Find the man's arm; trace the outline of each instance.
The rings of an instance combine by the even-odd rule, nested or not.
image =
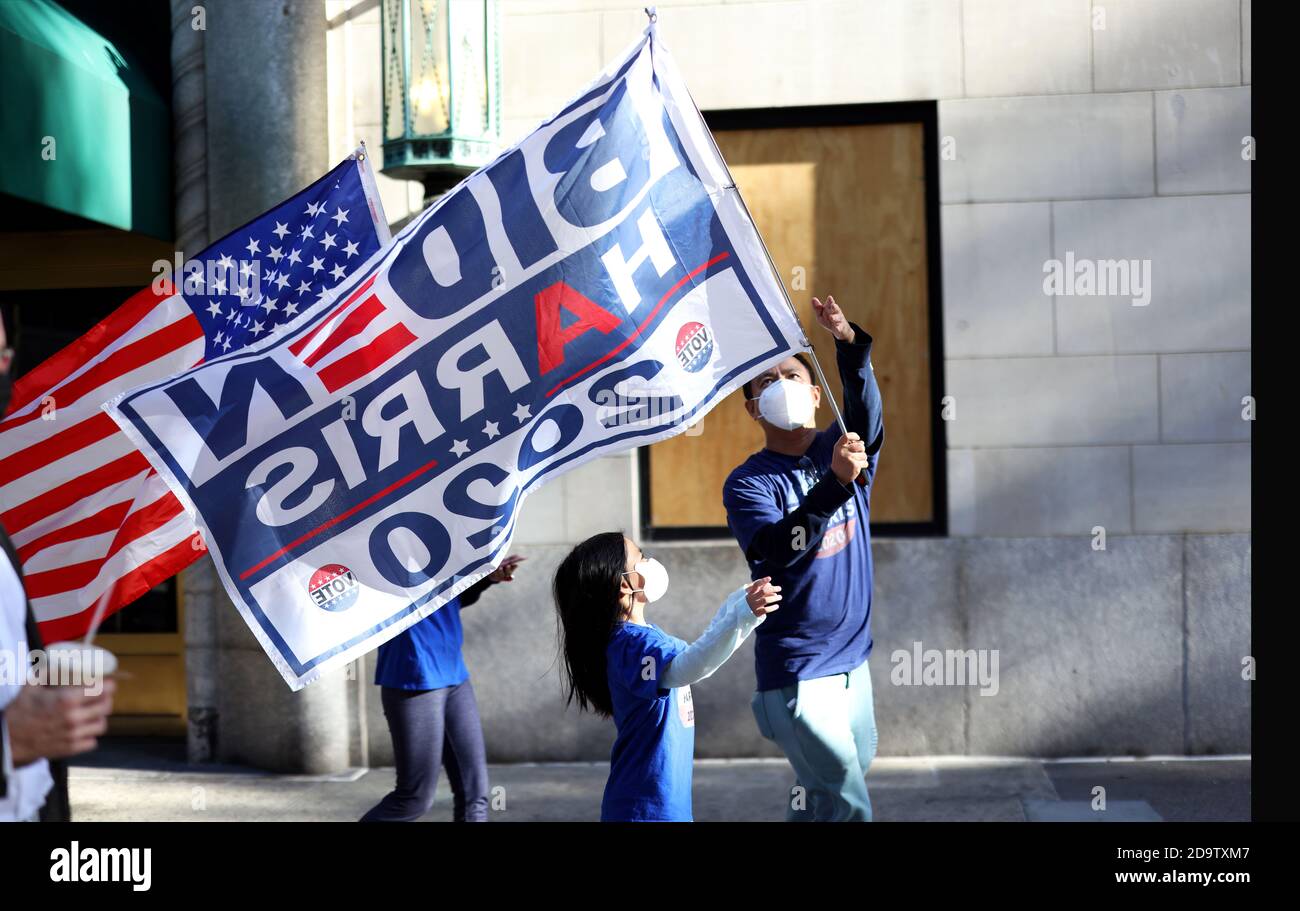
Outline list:
[[[512,581],[514,571],[525,558],[517,555],[510,555],[503,560],[500,566],[464,591],[459,597],[461,607],[466,607],[474,604],[488,587],[494,583]]]
[[[831,295],[823,302],[815,297],[811,301],[818,323],[835,337],[836,357],[842,384],[843,416],[848,430],[858,434],[864,444],[866,454],[870,457],[869,472],[874,474],[877,453],[883,444],[883,407],[880,393],[871,364],[872,337],[860,327],[850,322]]]
[[[843,414],[848,429],[859,434],[864,443],[867,455],[874,456],[882,448],[884,435],[882,399],[870,360],[873,338],[857,325],[850,324],[855,334],[852,342],[836,341],[836,357],[843,388]],[[874,472],[874,458],[871,466]]]
[[[478,581],[462,592],[458,597],[462,608],[467,607],[477,602],[482,594],[493,582],[490,573]]]
[[[787,514],[782,514],[768,491],[745,479],[728,483],[724,489],[724,501],[730,525],[748,560],[760,562],[771,571],[788,568],[810,549],[818,548],[832,516],[853,494],[852,488],[842,484],[832,471],[814,485],[798,508]]]

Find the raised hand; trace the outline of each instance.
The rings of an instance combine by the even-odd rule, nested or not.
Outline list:
[[[781,599],[780,593],[782,587],[771,585],[771,577],[763,577],[750,583],[746,588],[746,601],[752,613],[760,617],[779,609],[776,605]]]
[[[489,575],[489,579],[494,583],[513,581],[513,574],[518,565],[527,558],[517,555],[510,555],[504,559],[497,569]]]
[[[855,339],[855,331],[841,309],[832,296],[828,296],[824,303],[814,296],[812,304],[818,323],[832,333],[838,341],[851,342]]]

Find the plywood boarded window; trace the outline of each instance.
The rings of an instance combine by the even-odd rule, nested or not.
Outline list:
[[[719,112],[706,115],[725,159],[766,243],[839,400],[841,393],[831,337],[814,322],[810,297],[832,295],[852,319],[874,337],[873,360],[883,399],[886,440],[872,501],[871,524],[888,533],[946,533],[942,422],[939,418],[942,372],[938,238],[937,154],[933,103]],[[728,472],[763,445],[763,433],[745,411],[739,390],[707,415],[698,434],[682,435],[643,450],[643,506],[647,534],[664,538],[726,535],[721,489]],[[824,405],[818,423],[825,428],[834,417]]]

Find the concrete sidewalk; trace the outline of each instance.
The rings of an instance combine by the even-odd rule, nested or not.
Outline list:
[[[1245,821],[1250,819],[1250,757],[1048,760],[965,757],[891,757],[878,759],[867,777],[877,821]],[[142,749],[108,744],[70,769],[70,788],[74,817],[78,821],[353,821],[381,798],[393,785],[392,768],[358,769],[332,776],[286,776],[230,765],[187,765],[179,747]],[[605,763],[492,765],[491,780],[497,806],[493,821],[596,821],[608,768]],[[697,760],[693,782],[696,821],[781,821],[793,775],[783,759]],[[428,821],[450,821],[450,797],[444,776]],[[1105,788],[1106,811],[1091,809],[1096,787]]]

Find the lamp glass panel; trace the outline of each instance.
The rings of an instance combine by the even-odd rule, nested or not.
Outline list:
[[[436,135],[446,133],[450,127],[449,107],[451,90],[447,57],[448,0],[410,0],[410,77],[407,89],[411,107],[412,133],[416,135]]]
[[[487,52],[487,25],[485,8],[480,3],[456,8],[456,38],[452,48],[455,90],[454,96],[455,132],[459,137],[487,137],[491,132],[489,101],[490,76]]]
[[[403,8],[408,4],[408,0],[383,0],[382,12],[383,28],[384,130],[383,135],[385,140],[402,138],[405,131],[406,93],[404,83],[404,56],[406,48],[403,34]]]

